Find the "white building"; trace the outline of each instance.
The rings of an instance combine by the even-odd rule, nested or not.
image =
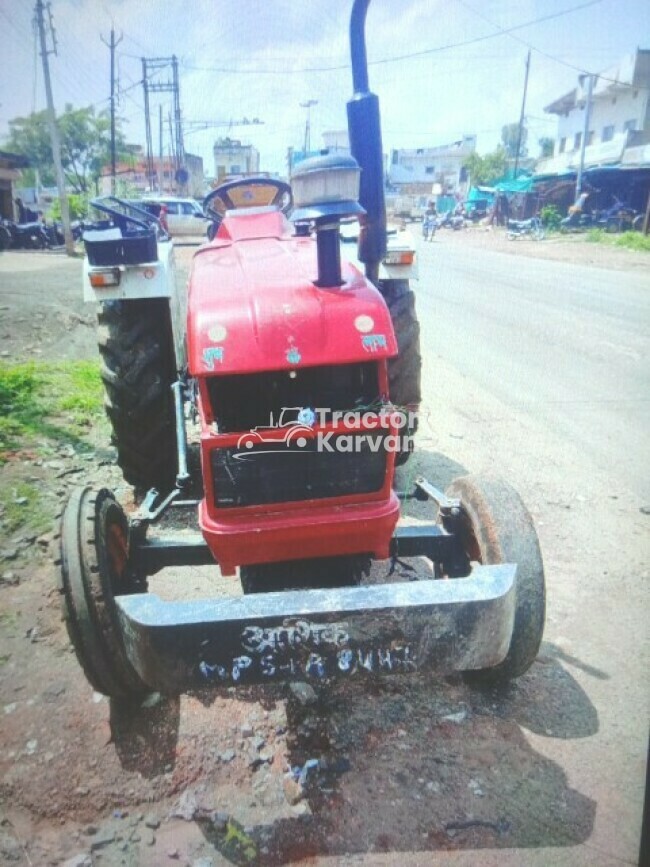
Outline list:
[[[215,169],[215,178],[220,183],[226,178],[230,176],[258,174],[259,170],[259,152],[251,145],[244,145],[241,141],[228,138],[218,139],[215,143],[213,149]]]
[[[392,150],[388,172],[388,179],[391,185],[403,188],[428,187],[429,192],[434,183],[439,183],[443,191],[455,192],[465,184],[465,172],[462,166],[466,160],[476,149],[476,135],[464,135],[462,139],[449,144],[434,147],[413,149]]]
[[[615,66],[594,76],[589,121],[585,149],[585,167],[621,163],[626,149],[640,148],[650,143],[650,49],[638,50],[625,57]],[[541,161],[537,168],[537,172],[553,172],[575,169],[579,164],[588,95],[589,76],[584,75],[579,78],[578,86],[546,107],[545,111],[558,116],[558,129],[553,158]]]
[[[322,134],[324,146],[330,153],[337,153],[346,155],[350,154],[349,134],[347,129],[340,130],[326,131]]]

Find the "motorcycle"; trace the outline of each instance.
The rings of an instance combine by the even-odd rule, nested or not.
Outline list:
[[[464,228],[465,222],[463,216],[455,210],[451,210],[446,212],[442,219],[438,223],[438,228],[450,228],[456,231]]]
[[[11,249],[44,249],[50,245],[47,229],[42,223],[38,221],[20,224],[8,219],[1,219],[0,224],[0,250]]]
[[[63,246],[65,242],[63,227],[60,222],[56,221],[45,227],[48,234],[50,247]],[[93,227],[92,223],[82,220],[73,220],[70,225],[73,239],[75,242],[81,240],[85,230]]]
[[[545,236],[545,232],[540,219],[537,215],[527,220],[508,220],[507,229],[507,236],[509,240],[513,240],[517,238],[529,235],[535,240],[543,240]]]
[[[639,213],[628,204],[619,200],[614,196],[615,201],[613,205],[609,208],[601,212],[595,226],[603,229],[607,232],[620,232],[632,230],[641,231],[643,220],[643,215]]]

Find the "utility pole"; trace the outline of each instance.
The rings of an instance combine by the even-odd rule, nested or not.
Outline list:
[[[145,119],[147,142],[147,156],[151,190],[153,188],[153,177],[154,173],[150,110],[149,105],[149,93],[172,92],[173,99],[174,130],[172,134],[172,152],[177,176],[182,168],[185,160],[181,114],[178,63],[176,56],[164,57],[142,58],[144,100],[145,104]],[[172,66],[172,80],[162,81],[158,78],[149,78]]]
[[[115,196],[116,176],[116,147],[115,124],[115,50],[117,46],[123,39],[123,34],[116,42],[114,28],[111,27],[110,43],[106,42],[103,37],[100,36],[101,41],[110,49],[110,69],[111,89],[110,104],[111,126],[111,194]]]
[[[163,193],[163,180],[164,176],[163,163],[163,109],[162,104],[159,104],[159,174],[158,178],[159,182],[159,192]]]
[[[168,113],[168,121],[170,140],[170,157],[172,165],[176,165],[175,144],[174,138],[173,129],[172,115],[170,110]],[[174,188],[172,184],[170,184],[170,188]]]
[[[528,83],[531,54],[530,49],[527,56],[525,78],[521,109],[518,132],[516,155],[515,156],[514,179],[516,179],[517,175],[520,154],[523,131],[523,127],[525,115],[525,109],[527,94]]]
[[[53,27],[50,4],[48,3],[49,28],[53,46],[50,50],[47,47],[44,18],[44,5],[43,0],[37,0],[35,8],[35,20],[38,28],[46,94],[48,123],[61,211],[61,217],[65,241],[66,252],[70,257],[75,255],[74,244],[70,224],[68,201],[65,186],[65,178],[62,165],[60,142],[55,113],[50,76],[48,54],[57,52],[56,38]]]
[[[587,93],[584,114],[584,121],[581,142],[580,159],[576,182],[576,190],[575,199],[577,201],[582,191],[585,155],[585,151],[587,144],[591,112],[594,78],[592,74],[586,75],[587,81]],[[581,85],[584,86],[584,80],[585,76],[581,76]]]
[[[184,145],[181,116],[179,79],[178,72],[178,61],[176,56],[172,56],[173,89],[175,122],[176,132],[176,148],[177,170],[182,168],[185,160]]]
[[[304,146],[305,157],[308,153],[310,148],[310,123],[311,107],[317,104],[318,100],[311,99],[300,103],[300,106],[307,109],[307,113],[305,129]]]
[[[153,152],[150,111],[149,98],[149,84],[147,76],[147,60],[142,58],[145,117],[146,147],[147,177],[150,191],[153,191]]]

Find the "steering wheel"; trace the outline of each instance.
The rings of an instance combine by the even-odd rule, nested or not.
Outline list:
[[[203,202],[203,209],[205,216],[219,224],[225,215],[226,211],[250,207],[269,206],[277,206],[282,213],[288,214],[292,208],[293,202],[291,187],[286,183],[272,178],[258,177],[252,177],[226,182],[218,187],[206,196]]]

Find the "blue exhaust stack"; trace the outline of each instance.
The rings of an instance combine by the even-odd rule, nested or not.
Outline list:
[[[370,0],[355,0],[350,21],[350,39],[354,94],[347,104],[349,138],[352,154],[361,168],[359,202],[368,215],[362,223],[358,246],[358,258],[366,265],[366,276],[376,283],[379,265],[386,253],[386,217],[384,191],[383,158],[379,102],[378,97],[369,91],[366,47],[365,40],[365,19]]]

